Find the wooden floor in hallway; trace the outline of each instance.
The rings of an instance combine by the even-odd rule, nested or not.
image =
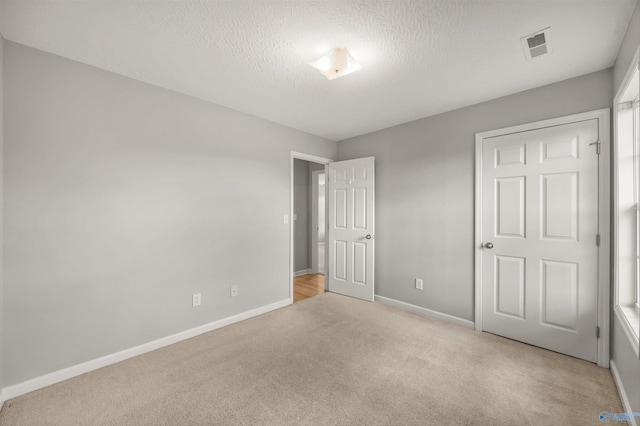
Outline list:
[[[308,274],[294,277],[294,303],[298,301],[324,293],[325,289],[325,277],[321,274]]]

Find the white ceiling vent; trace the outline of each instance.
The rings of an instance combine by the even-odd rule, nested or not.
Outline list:
[[[521,43],[527,60],[552,52],[550,42],[551,40],[550,27],[547,28],[521,38]]]

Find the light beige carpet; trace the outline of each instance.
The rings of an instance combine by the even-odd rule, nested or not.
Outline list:
[[[382,305],[327,293],[279,310],[104,368],[6,402],[0,416],[0,425],[127,425],[326,424],[505,425],[599,425],[598,414],[603,411],[623,412],[610,372],[590,363],[502,338],[427,319]]]

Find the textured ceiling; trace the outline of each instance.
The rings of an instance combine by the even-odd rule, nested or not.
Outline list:
[[[637,0],[539,0],[311,1],[197,1],[1,0],[0,32],[7,39],[225,106],[333,140],[342,139],[610,67],[614,61]],[[346,46],[364,69],[330,82],[308,64],[331,48]],[[519,38],[551,26],[553,53],[527,62]]]

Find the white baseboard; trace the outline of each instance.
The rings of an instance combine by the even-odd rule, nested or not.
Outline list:
[[[633,412],[632,408],[627,396],[620,377],[615,361],[611,359],[610,364],[610,369],[620,397],[623,406],[624,412],[630,413]],[[639,418],[636,416],[632,416],[629,422],[629,426],[638,426],[637,419]]]
[[[10,399],[80,375],[158,349],[217,329],[290,305],[291,301],[287,299],[264,306],[219,320],[159,339],[134,347],[60,370],[14,385],[4,388],[0,394],[2,401]]]
[[[303,269],[305,270],[295,271],[293,275],[296,276],[298,276],[310,274],[312,273],[312,270],[310,269]]]
[[[418,314],[424,316],[433,318],[470,329],[474,329],[474,323],[471,321],[422,307],[404,302],[389,298],[377,295],[375,295],[375,300],[387,305]]]

